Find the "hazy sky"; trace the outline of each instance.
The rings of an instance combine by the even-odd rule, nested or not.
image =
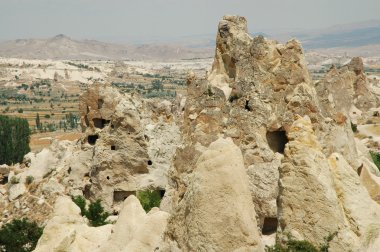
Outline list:
[[[0,40],[5,40],[18,38],[49,37],[62,33],[74,38],[85,38],[112,41],[123,41],[152,40],[166,38],[170,39],[186,36],[216,33],[217,24],[224,14],[236,14],[244,16],[248,19],[250,32],[262,32],[269,33],[302,29],[306,30],[327,27],[333,25],[365,21],[373,19],[380,19],[380,0],[247,0],[0,0]]]

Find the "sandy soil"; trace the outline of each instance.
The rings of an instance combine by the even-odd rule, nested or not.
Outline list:
[[[71,141],[78,140],[81,136],[82,133],[78,132],[67,132],[59,131],[57,132],[52,132],[40,133],[32,134],[31,136],[30,145],[31,151],[36,152],[37,152],[50,145],[55,139],[60,140],[67,140]]]

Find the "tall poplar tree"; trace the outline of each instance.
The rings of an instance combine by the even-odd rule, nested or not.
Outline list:
[[[30,151],[29,143],[30,139],[30,131],[28,123],[26,119],[19,118],[15,117],[11,117],[0,115],[0,164],[10,164],[20,162],[23,160],[24,155]]]

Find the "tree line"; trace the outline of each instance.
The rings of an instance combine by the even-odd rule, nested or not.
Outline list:
[[[8,164],[17,163],[22,161],[25,154],[31,151],[29,145],[30,137],[30,132],[29,125],[26,119],[19,118],[0,115],[0,164]]]

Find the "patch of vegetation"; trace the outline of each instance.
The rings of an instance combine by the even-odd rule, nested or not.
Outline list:
[[[163,85],[161,80],[156,79],[151,82],[152,86],[152,89],[159,91],[159,90],[163,90]]]
[[[19,118],[15,117],[11,117],[0,115],[0,164],[9,164],[21,162],[25,154],[27,154],[30,150],[29,144],[30,138],[30,132],[29,125],[26,119]]]
[[[370,151],[370,154],[373,160],[373,161],[379,170],[380,172],[380,153],[374,151]]]
[[[89,219],[91,225],[95,227],[105,225],[109,223],[106,220],[107,218],[110,214],[106,212],[105,212],[100,200],[95,201],[97,202],[92,202],[89,206],[87,211],[86,212],[85,216]]]
[[[11,222],[4,225],[2,227],[0,230],[0,252],[29,252],[34,250],[37,244],[38,240],[41,236],[43,232],[43,228],[39,227],[37,223],[29,220],[25,218],[20,220],[18,219],[12,220]]]
[[[145,211],[148,212],[154,207],[159,207],[162,199],[160,192],[155,190],[151,190],[147,189],[147,190],[137,192],[137,197]]]
[[[86,212],[86,201],[84,197],[80,196],[76,196],[72,198],[73,202],[79,207],[81,211],[81,215],[84,216],[85,216]]]
[[[352,123],[351,121],[351,128],[354,133],[358,132],[357,125]]]
[[[304,240],[298,241],[300,240],[296,240],[289,234],[288,233],[288,238],[286,242],[282,243],[278,242],[273,246],[266,246],[265,251],[268,252],[328,252],[329,246],[329,244],[337,234],[337,232],[334,232],[324,238],[324,245],[323,243],[320,247],[314,246],[311,242]]]
[[[104,225],[109,224],[106,220],[110,214],[104,211],[104,209],[102,205],[101,204],[101,200],[98,200],[89,204],[88,210],[86,207],[86,200],[81,196],[77,196],[72,198],[73,202],[81,209],[81,215],[86,217],[89,221],[91,226],[95,227]]]
[[[14,176],[12,176],[10,180],[10,183],[13,184],[18,184],[20,181],[20,179]]]
[[[85,69],[87,70],[100,72],[100,69],[96,67],[94,67],[94,68],[84,64],[80,63],[67,62],[68,65],[74,66],[79,68],[80,69]]]
[[[26,177],[26,182],[25,180],[26,184],[30,185],[28,184],[30,184],[34,181],[34,177],[30,175]]]

